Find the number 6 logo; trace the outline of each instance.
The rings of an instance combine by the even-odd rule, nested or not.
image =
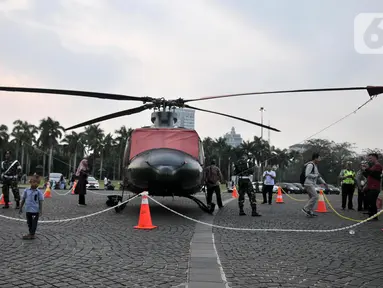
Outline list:
[[[383,54],[383,13],[361,13],[356,16],[354,20],[354,46],[356,51],[361,54]]]

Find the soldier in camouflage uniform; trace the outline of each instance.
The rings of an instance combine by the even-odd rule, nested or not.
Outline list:
[[[16,209],[19,209],[20,201],[20,197],[18,185],[18,179],[21,175],[21,171],[22,169],[19,162],[17,160],[13,161],[10,158],[10,153],[8,150],[5,155],[5,160],[1,164],[1,176],[3,183],[2,191],[4,199],[5,204],[3,209],[9,209],[9,189],[13,189],[12,190],[16,204]]]
[[[245,198],[245,194],[247,194],[249,199],[252,210],[252,216],[262,216],[257,212],[256,201],[256,194],[253,187],[251,180],[249,176],[252,174],[252,170],[249,168],[247,160],[244,156],[243,158],[238,161],[235,166],[235,175],[238,176],[238,191],[239,197],[238,201],[239,207],[239,216],[246,215],[243,209],[244,205]]]

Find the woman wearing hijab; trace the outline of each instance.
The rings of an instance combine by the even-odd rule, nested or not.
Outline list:
[[[86,206],[85,202],[86,188],[88,173],[88,163],[87,159],[83,159],[80,163],[76,172],[76,177],[78,180],[74,193],[79,195],[79,203],[78,201],[79,206]]]

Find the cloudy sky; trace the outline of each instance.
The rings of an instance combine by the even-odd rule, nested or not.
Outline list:
[[[202,96],[265,90],[353,86],[383,85],[382,74],[383,55],[365,55],[357,53],[354,47],[354,19],[360,12],[383,12],[383,1],[334,0],[192,0],[62,0],[0,0],[0,86],[27,86],[98,91],[143,96],[174,98],[193,98]],[[298,143],[350,112],[369,98],[367,92],[337,92],[331,93],[269,95],[206,101],[193,104],[197,107],[216,110],[260,122],[260,106],[265,107],[264,120],[283,132],[271,134],[271,143],[283,148]],[[99,116],[134,107],[142,104],[53,95],[22,94],[0,92],[2,107],[0,115],[1,123],[9,125],[18,118],[37,124],[44,117],[51,116],[67,127]],[[383,94],[356,114],[317,136],[334,140],[354,142],[360,148],[383,147],[381,130],[383,119]],[[259,127],[203,112],[196,112],[196,129],[202,137],[219,137],[234,127],[246,139],[261,135]],[[100,125],[107,132],[112,132],[120,126],[137,127],[150,124],[150,111],[105,122]]]

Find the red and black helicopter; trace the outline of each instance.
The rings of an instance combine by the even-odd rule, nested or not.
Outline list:
[[[90,120],[65,129],[69,130],[78,128],[115,118],[134,114],[151,109],[155,109],[150,118],[154,126],[134,129],[127,141],[123,161],[124,177],[123,182],[124,188],[136,194],[146,191],[153,196],[176,196],[189,198],[196,202],[201,209],[209,213],[213,213],[214,205],[209,207],[193,195],[201,191],[203,185],[202,180],[203,176],[204,156],[203,146],[197,131],[174,127],[178,117],[173,108],[187,108],[231,118],[279,132],[279,130],[262,124],[238,117],[226,114],[194,107],[185,103],[207,100],[254,95],[291,93],[362,90],[366,90],[371,98],[383,92],[383,86],[352,87],[271,91],[232,94],[191,99],[183,99],[167,100],[163,98],[142,97],[95,92],[23,87],[0,87],[0,91],[34,93],[54,94],[124,101],[134,101],[143,102],[142,106],[117,112]]]

